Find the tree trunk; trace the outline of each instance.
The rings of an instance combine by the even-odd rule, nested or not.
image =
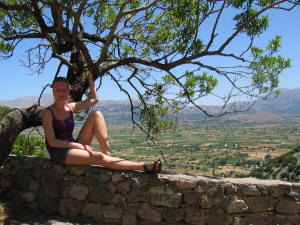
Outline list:
[[[81,101],[84,94],[88,88],[89,86],[88,80],[86,76],[84,76],[84,66],[86,65],[85,60],[81,52],[79,51],[74,48],[71,54],[70,62],[73,64],[76,69],[75,70],[69,69],[67,75],[68,80],[71,86],[70,95],[72,99],[72,101]]]
[[[19,133],[28,128],[42,125],[41,117],[44,107],[34,105],[27,108],[16,109],[18,108],[13,109],[1,120],[0,129],[0,165],[2,165],[5,160],[11,152],[14,142]]]

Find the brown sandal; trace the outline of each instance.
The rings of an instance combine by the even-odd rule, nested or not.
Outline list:
[[[158,173],[161,171],[162,164],[160,159],[159,159],[155,161],[154,162],[152,168],[149,169],[147,166],[147,162],[144,162],[144,172],[147,173],[153,174]],[[157,166],[158,162],[159,164],[158,169]]]

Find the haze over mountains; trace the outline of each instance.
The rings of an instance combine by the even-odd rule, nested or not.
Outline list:
[[[287,115],[300,115],[300,87],[295,89],[281,89],[281,94],[277,97],[272,96],[265,100],[258,100],[257,102],[251,110],[247,112],[230,114],[219,118],[219,120],[227,120],[250,121],[263,122],[272,121],[276,121],[280,120],[285,119]],[[101,110],[106,117],[121,117],[125,119],[130,116],[130,106],[128,101],[124,100],[102,100],[93,108]],[[11,108],[18,108],[27,107],[37,103],[38,101],[38,97],[27,96],[27,97],[18,98],[13,100],[4,101],[0,101],[0,106],[7,106]],[[192,108],[186,108],[180,117],[184,118],[197,119],[207,118],[198,109]],[[41,100],[41,105],[45,106],[50,105],[53,101],[52,94],[44,94]],[[208,108],[214,110],[216,109],[216,106],[205,106]]]

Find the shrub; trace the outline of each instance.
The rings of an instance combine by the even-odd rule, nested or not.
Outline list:
[[[48,156],[45,149],[46,149],[44,140],[41,139],[41,138],[34,136],[29,136],[22,134],[20,134],[17,138],[13,146],[12,153],[16,154],[29,155],[33,155],[45,158]]]
[[[282,173],[280,177],[283,178],[287,178],[285,179],[290,180],[290,176],[289,173],[285,172],[283,173]]]
[[[10,108],[5,106],[0,106],[0,120],[2,120],[2,119],[10,110]]]

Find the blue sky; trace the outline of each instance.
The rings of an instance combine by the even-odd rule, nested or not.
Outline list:
[[[20,47],[16,49],[14,56],[8,60],[4,61],[0,61],[1,74],[0,77],[0,100],[9,100],[26,96],[38,96],[43,88],[47,83],[51,83],[54,74],[55,74],[58,63],[56,60],[47,65],[44,71],[41,75],[34,74],[30,71],[22,66],[22,60],[26,60],[24,49],[30,44],[30,40],[29,42],[24,42]],[[276,35],[282,36],[282,44],[281,55],[291,58],[292,62],[292,68],[288,69],[280,75],[280,88],[287,88],[291,89],[300,87],[300,27],[299,23],[300,15],[300,7],[291,12],[278,11],[271,14],[271,18],[270,27],[267,32],[263,35],[261,39],[263,43],[262,46],[266,45],[266,40],[269,40]],[[113,83],[109,78],[103,80],[104,84],[99,91],[100,100],[112,100],[126,99],[125,95],[118,91],[118,88]],[[213,100],[208,98],[206,104],[211,104]],[[46,92],[51,92],[48,88]]]

